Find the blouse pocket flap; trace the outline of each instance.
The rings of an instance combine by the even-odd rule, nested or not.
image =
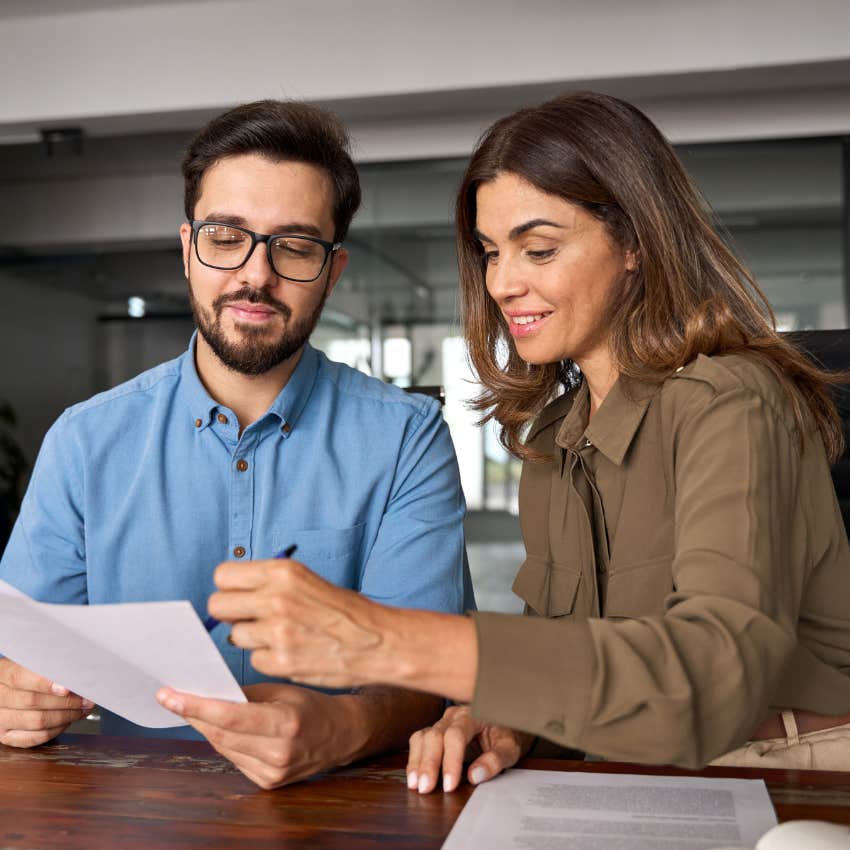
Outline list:
[[[574,607],[581,576],[580,572],[561,564],[555,564],[547,559],[536,556],[528,556],[518,572],[512,587],[513,592],[527,603],[538,615],[546,617],[556,617],[571,613]]]

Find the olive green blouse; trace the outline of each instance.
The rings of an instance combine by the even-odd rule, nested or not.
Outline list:
[[[614,759],[697,767],[742,744],[772,708],[800,708],[828,714],[850,713],[850,551],[820,436],[810,427],[802,452],[789,398],[769,370],[749,357],[699,357],[658,386],[620,377],[588,425],[588,393],[585,385],[551,403],[534,424],[528,440],[552,462],[524,464],[520,490],[520,517],[527,555],[512,588],[526,603],[526,618],[483,612],[475,615],[480,656],[473,706],[476,717],[536,734],[558,743]]]

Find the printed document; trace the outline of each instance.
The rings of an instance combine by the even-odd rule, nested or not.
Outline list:
[[[443,846],[443,850],[465,850],[474,846],[494,850],[651,850],[708,850],[712,848],[736,846],[754,847],[759,837],[778,822],[763,780],[607,774],[514,769],[476,788]]]
[[[244,703],[246,698],[189,601],[180,601],[92,605],[72,605],[39,603],[0,580],[0,654],[139,725],[160,728],[188,725],[183,719],[160,706],[154,697],[159,687],[166,686],[204,696]]]

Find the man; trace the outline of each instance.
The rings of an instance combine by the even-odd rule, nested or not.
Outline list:
[[[325,112],[301,103],[264,101],[238,107],[214,119],[192,142],[183,163],[187,222],[180,229],[189,294],[197,329],[187,353],[66,411],[46,436],[20,516],[0,565],[0,576],[37,599],[56,602],[97,603],[189,598],[203,617],[218,561],[268,558],[296,543],[298,559],[331,581],[391,604],[458,612],[473,605],[462,535],[463,501],[450,439],[436,403],[405,393],[327,359],[307,343],[323,306],[349,260],[342,243],[361,196],[344,129]],[[256,783],[270,788],[405,742],[409,733],[435,717],[441,706],[429,696],[383,689],[333,695],[270,680],[253,670],[244,652],[227,643],[228,626],[218,624],[210,633],[250,700],[243,706],[164,690],[159,696]],[[49,740],[90,708],[90,703],[6,659],[0,660],[0,744],[32,747]],[[103,731],[110,734],[152,734],[104,711]]]

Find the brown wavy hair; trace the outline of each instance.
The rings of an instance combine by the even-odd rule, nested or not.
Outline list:
[[[658,383],[699,354],[747,353],[767,365],[790,396],[798,429],[801,449],[807,411],[819,431],[831,463],[842,455],[844,443],[841,421],[830,394],[830,385],[847,382],[848,374],[822,371],[801,351],[777,333],[772,309],[750,272],[739,261],[713,227],[711,210],[662,134],[642,112],[622,100],[590,91],[563,95],[536,107],[523,109],[494,123],[477,143],[459,190],[456,207],[457,240],[463,326],[472,363],[484,388],[471,405],[482,414],[481,423],[494,419],[501,424],[500,440],[509,452],[524,459],[542,459],[522,442],[523,431],[549,401],[581,379],[574,363],[527,364],[517,353],[500,309],[486,291],[483,252],[475,236],[477,188],[504,173],[515,174],[541,190],[579,206],[603,222],[617,244],[638,254],[638,267],[612,307],[610,342],[613,359],[621,375]]]

